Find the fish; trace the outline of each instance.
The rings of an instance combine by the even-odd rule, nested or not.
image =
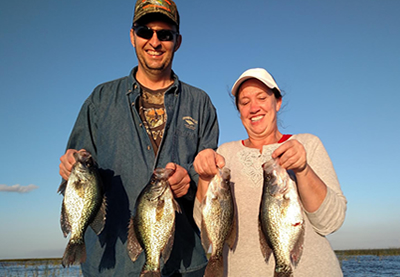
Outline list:
[[[134,263],[144,250],[145,256],[145,262],[142,268],[140,276],[161,276],[160,269],[160,259],[163,258],[164,265],[168,261],[173,245],[174,240],[176,212],[181,213],[181,209],[174,197],[168,181],[168,178],[174,173],[174,169],[156,168],[153,173],[149,182],[140,193],[135,204],[134,214],[130,219],[128,230],[128,238],[127,247],[129,256]]]
[[[64,237],[71,233],[70,238],[63,255],[62,262],[63,267],[67,267],[85,262],[86,258],[86,249],[84,239],[84,235],[89,225],[98,236],[105,227],[106,213],[106,200],[103,183],[100,177],[97,163],[89,152],[82,150],[74,153],[74,157],[76,161],[72,168],[68,181],[63,180],[57,192],[64,196],[62,202],[60,222]]]
[[[224,273],[223,254],[224,246],[226,243],[231,251],[235,245],[237,230],[234,203],[233,197],[230,184],[230,170],[225,167],[214,176],[209,185],[205,196],[200,206],[202,216],[201,225],[201,242],[206,253],[208,252],[211,246],[212,248],[208,263],[206,267],[204,277],[222,277]]]
[[[275,261],[274,277],[288,277],[293,276],[293,267],[297,266],[301,258],[303,250],[305,229],[303,209],[297,191],[296,184],[293,177],[283,168],[278,164],[277,160],[273,159],[263,164],[263,173],[264,177],[262,197],[261,199],[259,217],[259,228],[261,251],[267,263],[272,251]]]

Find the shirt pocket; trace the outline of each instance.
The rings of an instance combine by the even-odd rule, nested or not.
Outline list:
[[[193,163],[194,159],[197,154],[198,150],[198,143],[199,139],[198,134],[197,125],[193,128],[188,128],[184,122],[178,125],[174,133],[173,144],[172,143],[173,149],[173,156],[174,160],[175,160],[181,164],[189,164]],[[190,127],[194,127],[191,124]]]

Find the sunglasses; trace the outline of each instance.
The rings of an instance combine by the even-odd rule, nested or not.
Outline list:
[[[140,37],[146,39],[151,39],[153,36],[154,32],[157,34],[158,40],[163,41],[172,41],[174,38],[174,36],[178,35],[178,32],[171,30],[164,29],[160,30],[154,30],[146,26],[142,26],[138,25],[139,26],[133,26],[133,28],[136,34]]]

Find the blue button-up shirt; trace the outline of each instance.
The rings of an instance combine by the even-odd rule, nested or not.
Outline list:
[[[85,149],[91,152],[98,164],[106,187],[107,207],[106,227],[98,237],[90,227],[86,230],[85,239],[87,259],[82,266],[83,273],[88,276],[138,276],[144,263],[144,252],[135,263],[130,260],[126,246],[129,220],[134,210],[136,199],[149,180],[154,169],[158,167],[165,167],[167,163],[173,162],[182,166],[187,170],[192,180],[188,194],[178,200],[183,212],[177,215],[175,237],[172,253],[162,272],[167,275],[177,270],[184,272],[192,271],[205,266],[206,260],[197,230],[192,217],[192,212],[198,176],[193,167],[193,162],[197,153],[206,148],[217,149],[219,131],[216,111],[208,95],[203,91],[178,80],[174,73],[174,83],[165,94],[165,107],[167,118],[164,134],[157,155],[155,155],[148,135],[135,106],[140,94],[140,87],[134,76],[138,68],[134,68],[129,76],[99,85],[88,98],[83,105],[71,134],[67,147],[69,149]]]

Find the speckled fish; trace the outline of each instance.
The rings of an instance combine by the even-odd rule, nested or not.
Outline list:
[[[169,176],[173,174],[174,170],[170,169],[158,168],[154,172],[150,181],[142,191],[138,197],[136,202],[134,214],[130,221],[128,235],[128,252],[132,261],[136,261],[139,256],[144,250],[145,256],[145,262],[140,276],[161,276],[160,271],[160,256],[165,264],[169,258],[173,246],[175,227],[175,212],[181,212],[179,205],[174,198],[170,187],[168,181]]]
[[[64,195],[61,211],[61,217],[60,221],[62,230],[65,238],[70,232],[71,235],[63,256],[62,263],[63,267],[75,264],[83,263],[86,259],[86,249],[84,239],[84,234],[89,224],[96,234],[100,234],[104,227],[106,215],[106,202],[103,185],[100,178],[97,165],[90,153],[86,151],[80,151],[73,154],[76,162],[73,166],[68,181],[64,181],[59,187],[58,192]]]
[[[223,276],[224,272],[223,261],[223,251],[225,243],[232,249],[236,239],[236,228],[233,199],[230,184],[230,170],[227,168],[223,168],[219,173],[214,176],[210,183],[205,197],[201,205],[202,220],[201,225],[201,240],[204,249],[207,253],[211,245],[212,248],[211,255],[205,271],[205,277]]]
[[[275,258],[275,277],[286,277],[293,276],[293,266],[297,265],[302,255],[304,238],[304,220],[302,208],[297,191],[296,184],[286,170],[280,166],[275,160],[267,161],[263,166],[264,174],[264,181],[262,197],[259,216],[260,236],[261,250],[267,262],[272,252]]]

